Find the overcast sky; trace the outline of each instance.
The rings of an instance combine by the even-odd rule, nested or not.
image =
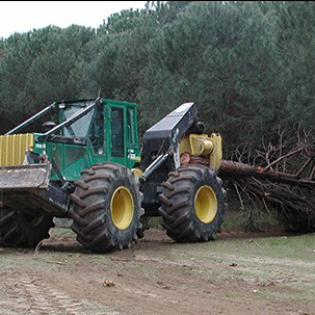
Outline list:
[[[72,24],[76,24],[96,28],[113,13],[119,12],[124,9],[136,9],[144,8],[146,1],[0,1],[0,37],[5,38],[16,32],[23,33],[31,30],[45,27],[49,25],[53,25],[61,27],[67,27]]]

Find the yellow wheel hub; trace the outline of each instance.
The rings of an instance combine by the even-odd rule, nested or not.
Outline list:
[[[122,230],[126,230],[130,225],[133,219],[134,211],[134,203],[132,195],[129,190],[129,189],[123,186],[119,186],[114,192],[112,196],[110,205],[111,215],[113,223],[117,229]]]
[[[199,188],[195,196],[194,204],[197,217],[201,222],[207,224],[213,221],[216,215],[218,207],[218,203],[216,195],[212,188],[206,185],[204,185]]]

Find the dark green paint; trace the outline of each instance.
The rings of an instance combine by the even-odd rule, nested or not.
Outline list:
[[[81,176],[81,171],[97,163],[101,163],[106,161],[110,161],[122,164],[129,168],[133,168],[136,162],[130,156],[140,157],[137,115],[137,104],[107,99],[102,99],[99,107],[79,120],[70,131],[64,129],[57,135],[70,137],[75,133],[79,138],[86,140],[86,145],[68,144],[54,142],[40,141],[38,138],[43,134],[35,134],[35,141],[34,152],[40,154],[45,151],[50,159],[54,159],[61,173],[66,181],[73,181],[78,180]],[[66,102],[66,108],[59,111],[59,124],[65,120],[65,111],[70,109],[74,112],[81,109],[83,104],[78,104],[89,100]],[[53,174],[51,180],[55,182],[59,180],[57,175]],[[120,154],[115,154],[115,149],[121,141],[121,145],[118,150]],[[120,120],[121,124],[117,124],[117,113],[121,114]]]

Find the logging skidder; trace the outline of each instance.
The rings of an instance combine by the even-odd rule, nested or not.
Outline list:
[[[34,247],[43,239],[49,237],[49,231],[53,224],[53,217],[68,217],[73,219],[72,229],[77,235],[77,240],[87,248],[97,252],[106,252],[117,249],[129,248],[132,242],[143,236],[144,230],[148,228],[149,217],[162,215],[162,224],[170,237],[179,242],[196,242],[214,239],[221,226],[225,209],[225,191],[217,174],[221,164],[222,154],[221,136],[215,133],[210,135],[204,134],[203,125],[198,119],[196,106],[192,103],[184,103],[144,133],[141,152],[139,146],[136,104],[100,98],[95,100],[82,100],[53,103],[0,138],[0,242],[1,246],[26,247]],[[21,131],[50,112],[57,112],[58,122],[45,122],[43,132],[21,133]]]

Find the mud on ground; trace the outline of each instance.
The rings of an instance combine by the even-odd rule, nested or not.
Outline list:
[[[56,229],[50,239],[44,241],[37,251],[17,249],[0,249],[0,314],[6,315],[17,314],[61,314],[66,315],[89,314],[134,315],[217,314],[236,315],[285,314],[298,315],[315,314],[315,253],[311,247],[311,239],[306,240],[295,237],[273,234],[224,233],[220,234],[217,241],[201,244],[176,244],[165,235],[163,231],[148,231],[145,238],[131,249],[104,255],[90,253],[77,243],[73,234],[63,229]],[[301,254],[295,255],[301,241],[305,246],[300,246]],[[270,252],[268,246],[275,246],[275,253]],[[308,237],[315,239],[314,235]]]

